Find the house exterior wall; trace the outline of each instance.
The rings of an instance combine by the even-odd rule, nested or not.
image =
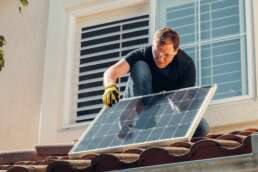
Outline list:
[[[74,87],[70,85],[66,88],[62,85],[66,85],[66,81],[72,81],[71,73],[69,68],[73,68],[75,64],[66,65],[70,58],[78,58],[78,53],[72,55],[64,48],[68,46],[63,42],[72,42],[72,40],[76,42],[76,34],[72,36],[68,34],[71,33],[64,28],[71,28],[71,21],[69,25],[69,19],[72,15],[75,29],[80,24],[80,21],[85,21],[84,25],[87,24],[87,19],[94,15],[101,16],[102,21],[106,18],[109,19],[104,10],[113,10],[107,8],[119,8],[115,2],[110,0],[102,1],[101,5],[98,1],[83,0],[65,1],[50,1],[50,15],[51,15],[48,28],[48,37],[45,62],[44,78],[42,110],[40,136],[40,143],[50,143],[65,142],[70,143],[75,140],[78,139],[88,125],[86,124],[79,124],[71,125],[71,119],[69,116],[74,112],[72,108],[70,110],[66,108],[67,103],[66,99],[74,100],[74,94],[65,89]],[[256,96],[254,97],[228,103],[213,104],[209,106],[205,116],[212,128],[212,132],[219,132],[233,130],[255,126],[258,124],[258,102]],[[254,36],[254,49],[258,48],[257,42],[258,40],[258,25],[257,21],[258,13],[258,1],[252,1],[253,17],[254,24],[253,28]],[[253,65],[254,67],[252,71],[254,92],[258,91],[257,82],[258,65],[255,62],[258,57],[257,50],[253,57]],[[152,6],[149,6],[151,1],[145,0],[139,2],[139,4],[144,4],[149,9],[156,9]],[[61,79],[62,82],[50,86],[46,84],[54,81],[51,80]],[[73,49],[78,51],[78,46],[75,42]],[[51,58],[54,54],[58,57],[59,60]],[[56,71],[56,76],[49,75],[55,71]],[[65,63],[65,65],[57,65],[61,63]],[[89,25],[91,24],[92,20],[89,20]],[[120,0],[120,5],[125,5],[121,2]],[[53,40],[58,40],[58,42],[53,42]],[[64,75],[65,70],[68,74]],[[135,8],[135,12],[137,13],[137,8]],[[70,115],[66,115],[68,111]],[[56,30],[60,31],[57,34]],[[142,5],[135,5],[138,7]]]
[[[0,122],[0,136],[1,140],[0,145],[0,150],[6,150],[26,148],[31,148],[38,140],[38,130],[40,113],[41,95],[43,71],[44,57],[45,48],[47,19],[48,13],[48,0],[34,1],[30,1],[29,7],[23,10],[23,15],[19,15],[18,6],[18,1],[1,0],[0,5],[0,33],[5,36],[7,42],[5,49],[5,59],[6,61],[4,69],[0,73]]]

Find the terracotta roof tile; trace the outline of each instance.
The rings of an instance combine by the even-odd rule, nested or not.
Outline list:
[[[14,151],[0,152],[0,165],[6,164],[10,164],[14,163],[18,161],[33,161],[31,160],[35,161],[40,159],[40,158],[37,154],[35,150],[20,150],[18,151]]]
[[[40,145],[36,145],[35,147],[37,154],[41,156],[54,155],[67,155],[70,150],[71,149],[73,145],[72,144],[70,145],[46,145],[44,146]]]
[[[35,150],[26,151],[6,152],[0,153],[0,170],[5,170],[9,172],[15,171],[16,172],[22,171],[27,172],[54,172],[58,171],[65,172],[74,172],[80,169],[85,172],[92,171],[106,171],[139,167],[161,164],[172,163],[220,157],[251,153],[251,134],[258,131],[258,129],[253,128],[242,131],[237,131],[226,134],[210,134],[206,137],[200,138],[194,138],[190,141],[184,141],[173,143],[163,146],[151,147],[129,148],[120,152],[110,152],[99,154],[91,153],[78,158],[70,158],[66,155],[72,147],[72,145],[39,145],[35,147]]]

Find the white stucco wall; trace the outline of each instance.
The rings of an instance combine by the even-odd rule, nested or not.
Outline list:
[[[18,11],[18,0],[0,0],[0,33],[5,36],[7,43],[5,50],[5,58],[6,62],[5,67],[0,73],[0,139],[0,151],[5,150],[31,148],[38,140],[38,130],[40,113],[41,95],[44,60],[46,37],[46,31],[48,11],[48,0],[30,1],[29,7],[23,11],[23,15],[20,15]]]

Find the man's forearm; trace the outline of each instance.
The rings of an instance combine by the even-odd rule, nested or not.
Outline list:
[[[116,84],[117,80],[117,79],[126,74],[129,72],[130,68],[129,64],[123,59],[121,60],[107,69],[104,74],[103,81],[104,87],[111,86],[109,85]]]
[[[111,85],[116,84],[117,78],[114,73],[113,69],[111,68],[110,68],[106,70],[104,74],[103,83],[104,87],[107,87]]]

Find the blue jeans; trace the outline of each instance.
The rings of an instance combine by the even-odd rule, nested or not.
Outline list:
[[[152,86],[152,77],[150,69],[147,63],[143,61],[139,61],[135,63],[131,70],[129,78],[127,84],[124,94],[124,96],[125,98],[143,95],[151,94],[153,93]],[[202,137],[207,135],[209,131],[209,126],[206,120],[204,119],[202,119],[200,123],[195,132],[193,137]]]

